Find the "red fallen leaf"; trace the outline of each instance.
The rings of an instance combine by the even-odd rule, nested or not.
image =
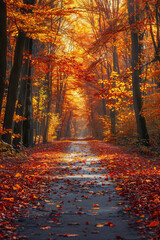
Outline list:
[[[42,226],[40,229],[46,230],[51,228],[51,226]]]
[[[116,225],[109,221],[105,223],[104,226],[108,226],[112,227],[116,226]]]
[[[116,236],[116,239],[121,240],[122,240],[124,239],[120,236]]]
[[[80,211],[78,211],[77,214],[84,214],[84,212]]]
[[[129,208],[125,208],[126,211],[129,211],[131,209]]]
[[[154,227],[158,226],[160,222],[158,221],[153,221],[147,226],[150,227]]]
[[[100,207],[100,205],[98,204],[93,204],[93,207]]]
[[[5,225],[9,223],[10,222],[4,221],[0,223],[0,227],[2,225]]]
[[[87,225],[91,224],[87,221],[87,222],[84,223]]]
[[[142,235],[146,234],[146,232],[142,230],[138,232],[138,233]]]

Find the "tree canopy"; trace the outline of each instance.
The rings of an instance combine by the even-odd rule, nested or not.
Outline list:
[[[0,3],[1,14],[0,53],[0,86],[1,90],[0,101],[1,138],[6,142],[18,147],[22,144],[29,147],[40,141],[46,142],[54,139],[69,138],[92,137],[98,139],[121,142],[129,138],[133,142],[139,140],[143,145],[159,144],[160,124],[160,112],[159,107],[160,95],[159,91],[160,81],[159,75],[160,59],[160,31],[159,27],[160,15],[160,0],[145,1],[127,0],[59,0],[41,0],[37,1],[31,0],[5,0]]]

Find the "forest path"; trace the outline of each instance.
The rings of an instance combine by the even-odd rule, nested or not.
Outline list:
[[[80,240],[84,239],[89,240],[107,240],[122,239],[131,240],[142,239],[135,229],[129,227],[129,223],[132,223],[135,219],[124,214],[120,203],[125,201],[119,195],[115,189],[114,183],[109,178],[105,169],[100,165],[99,158],[95,156],[91,153],[89,145],[86,141],[72,141],[59,166],[61,175],[57,169],[52,176],[53,183],[50,194],[41,205],[43,207],[28,209],[28,217],[23,217],[18,220],[19,225],[18,230],[21,239],[39,240],[54,239],[62,239],[66,237],[70,237],[74,239]],[[53,154],[51,151],[49,154]]]

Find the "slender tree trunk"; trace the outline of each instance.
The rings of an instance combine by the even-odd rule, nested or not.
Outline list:
[[[131,34],[132,54],[132,78],[133,94],[133,98],[135,113],[137,125],[137,129],[141,143],[145,145],[149,145],[149,137],[147,129],[146,124],[145,118],[141,115],[142,105],[142,101],[140,87],[140,79],[138,66],[139,62],[139,45],[137,29],[135,31],[134,26],[136,17],[135,14],[135,6],[136,8],[135,1],[133,0],[128,0],[128,5],[129,21],[131,28]]]
[[[29,67],[28,80],[27,85],[26,102],[25,109],[25,113],[24,117],[26,118],[23,123],[23,142],[24,146],[29,147],[29,146],[33,146],[33,114],[32,97],[32,76],[31,72],[32,68],[31,66],[31,62],[30,61]],[[30,39],[29,50],[31,55],[32,53],[32,47],[33,41],[34,40]]]
[[[116,133],[116,111],[114,105],[110,111],[111,125],[111,136],[114,137],[115,137]],[[120,73],[118,59],[117,49],[116,46],[113,46],[113,71],[118,73],[118,74]],[[115,100],[113,100],[113,101],[115,105]],[[113,84],[116,85],[116,83]],[[114,42],[115,44],[115,39]]]
[[[2,105],[4,90],[5,86],[6,70],[6,64],[7,46],[7,36],[6,27],[7,29],[6,23],[7,15],[6,4],[5,2],[1,0],[0,3],[0,116],[1,114]]]
[[[24,117],[24,112],[26,99],[26,95],[27,83],[28,78],[29,62],[29,56],[26,56],[24,60],[24,63],[22,69],[22,78],[20,82],[20,86],[18,98],[18,105],[19,105],[16,110],[16,115],[18,115],[22,117]],[[14,126],[14,132],[16,135],[17,136],[13,139],[13,143],[12,143],[15,148],[19,148],[20,143],[21,145],[22,131],[23,121],[18,121],[20,122],[16,122]],[[28,38],[26,38],[25,45],[25,51],[28,51],[29,49],[29,43],[30,39]]]
[[[23,52],[26,35],[23,31],[19,31],[16,44],[14,57],[14,61],[10,76],[9,85],[8,91],[6,108],[4,120],[3,129],[7,132],[2,136],[2,140],[6,142],[7,143],[11,144],[11,136],[13,120],[14,113],[16,101],[17,97],[18,85],[20,74],[22,63],[23,56]]]
[[[52,79],[50,79],[50,73],[48,72],[46,77],[47,85],[47,94],[48,98],[47,107],[47,112],[46,110],[47,114],[45,126],[43,138],[43,143],[47,143],[48,139],[48,135],[49,125],[50,116],[49,113],[50,115],[51,103],[51,90],[52,92],[51,88],[52,84],[51,83]]]
[[[106,112],[106,99],[104,98],[102,98],[102,102],[103,116],[105,117],[107,113]],[[104,82],[103,84],[104,77],[103,66],[101,63],[101,69],[102,79],[102,83],[101,86],[103,90],[104,88]]]

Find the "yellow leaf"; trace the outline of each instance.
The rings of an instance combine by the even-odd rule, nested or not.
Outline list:
[[[37,196],[34,194],[33,193],[33,198],[37,199]]]
[[[22,187],[18,184],[17,183],[14,187],[13,185],[13,190],[17,190],[21,188]]]
[[[15,201],[14,200],[14,198],[5,198],[3,199],[11,202]]]
[[[103,227],[104,225],[99,223],[95,225],[97,226],[95,227]]]
[[[18,172],[15,176],[15,177],[19,178],[17,177],[21,177],[23,176],[19,173]]]

